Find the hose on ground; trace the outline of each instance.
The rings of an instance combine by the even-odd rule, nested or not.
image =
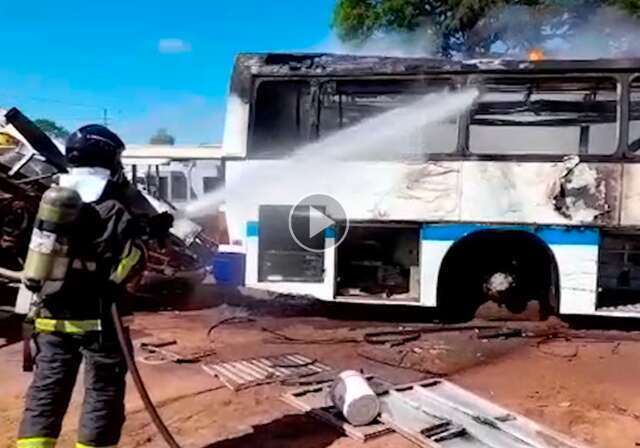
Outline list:
[[[132,377],[134,384],[147,411],[157,429],[166,443],[171,448],[181,448],[161,418],[148,393],[136,365],[124,327],[115,302],[111,308],[111,312],[117,335],[128,369]]]

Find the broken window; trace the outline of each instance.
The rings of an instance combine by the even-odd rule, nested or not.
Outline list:
[[[640,154],[639,149],[640,151],[640,77],[635,77],[630,84],[629,127],[629,150],[637,154]]]
[[[617,150],[618,119],[617,114],[617,84],[615,79],[602,77],[523,78],[517,77],[489,78],[483,81],[484,92],[473,111],[470,125],[469,148],[473,153],[498,154],[611,154]]]
[[[247,157],[255,159],[263,159],[283,157],[291,153],[294,149],[308,140],[309,134],[309,120],[311,104],[310,86],[308,82],[304,81],[286,80],[288,81],[263,81],[258,84],[254,105],[252,130],[249,141]]]
[[[425,95],[442,93],[454,87],[453,80],[445,78],[425,78],[421,79],[387,80],[352,80],[328,82],[323,84],[320,95],[320,112],[318,133],[321,138],[340,130],[357,124],[367,119],[391,110],[406,106],[425,97]],[[458,118],[454,117],[445,121],[423,125],[411,133],[391,137],[391,141],[385,138],[379,141],[380,148],[375,148],[376,142],[371,143],[371,150],[366,154],[375,159],[422,159],[424,154],[435,153],[451,153],[456,150],[458,138]]]

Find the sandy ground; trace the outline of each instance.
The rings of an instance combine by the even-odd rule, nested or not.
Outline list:
[[[207,361],[239,359],[252,356],[296,352],[318,359],[338,369],[357,368],[400,384],[429,377],[428,371],[446,374],[449,379],[491,400],[595,447],[610,448],[640,446],[640,341],[640,332],[590,330],[582,335],[597,339],[556,340],[538,347],[536,338],[482,339],[473,331],[426,334],[419,340],[393,348],[341,341],[356,339],[367,331],[396,329],[408,324],[428,321],[432,316],[414,310],[376,309],[369,307],[333,307],[305,301],[295,303],[224,295],[218,291],[206,290],[180,311],[142,312],[137,314],[133,335],[135,340],[176,339],[179,343],[170,349],[186,353],[216,349]],[[246,447],[291,448],[357,447],[363,444],[346,437],[331,427],[299,412],[278,398],[287,389],[279,385],[254,387],[237,393],[230,391],[196,364],[151,363],[142,362],[139,368],[166,422],[184,447],[237,448]],[[14,447],[14,434],[21,415],[23,395],[31,376],[20,371],[21,345],[2,333],[11,327],[0,322],[0,363],[2,367],[2,393],[0,397],[0,447]],[[120,447],[163,447],[131,384],[127,393],[127,421]],[[59,446],[73,446],[81,394],[80,380],[65,422]],[[397,435],[388,435],[366,443],[371,448],[415,446]],[[556,320],[545,322],[509,322],[541,335],[564,324]],[[254,321],[216,327],[208,340],[207,331],[210,325],[230,316],[250,316]],[[285,333],[289,336],[306,340],[328,340],[332,343],[297,344],[285,343],[266,330]]]

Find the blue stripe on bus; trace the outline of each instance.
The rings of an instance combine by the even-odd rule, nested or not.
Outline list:
[[[259,223],[256,221],[248,221],[246,227],[246,231],[247,237],[257,237],[259,234]]]
[[[336,237],[336,231],[335,227],[331,226],[332,227],[327,227],[324,231],[324,235],[326,239],[335,239]]]
[[[592,228],[563,228],[546,227],[537,229],[534,233],[550,245],[558,245],[562,244],[569,245],[599,245],[600,241],[600,234],[598,229]]]
[[[455,241],[474,232],[481,230],[517,230],[530,232],[538,236],[549,245],[598,245],[600,240],[599,230],[594,228],[576,227],[540,227],[513,225],[507,225],[503,226],[497,225],[467,224],[435,224],[433,225],[423,225],[421,232],[421,239],[435,241]]]
[[[248,221],[246,227],[246,233],[247,237],[259,237],[259,222],[255,221]],[[327,227],[324,231],[324,235],[326,239],[336,239],[336,231],[335,227]]]

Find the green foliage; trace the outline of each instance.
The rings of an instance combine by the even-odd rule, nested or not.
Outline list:
[[[175,138],[168,133],[167,129],[161,127],[156,133],[156,134],[151,137],[149,143],[157,145],[175,145]]]
[[[559,37],[567,37],[581,24],[585,23],[596,8],[607,6],[617,7],[629,17],[640,17],[640,0],[337,0],[333,22],[333,26],[342,40],[348,42],[361,42],[379,32],[400,31],[414,31],[425,26],[425,32],[439,36],[440,55],[449,57],[454,53],[473,55],[487,54],[492,44],[500,40],[512,48],[521,48],[538,44],[551,33],[557,33]],[[510,7],[509,11],[501,15],[505,7]]]
[[[339,36],[342,40],[349,41],[357,41],[365,39],[371,36],[375,30],[381,27],[379,11],[375,0],[339,0],[334,11],[333,23],[337,30]]]
[[[42,131],[50,137],[55,139],[64,140],[68,137],[70,133],[67,129],[53,121],[48,119],[41,118],[39,119],[35,119],[34,122]]]

